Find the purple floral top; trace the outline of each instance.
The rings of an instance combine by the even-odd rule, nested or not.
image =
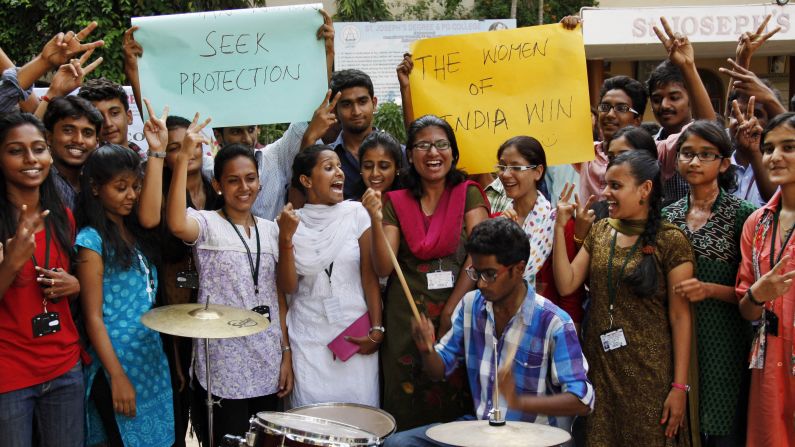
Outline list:
[[[223,398],[240,399],[269,395],[277,392],[281,358],[281,335],[276,285],[276,264],[278,260],[278,226],[273,222],[256,217],[261,247],[259,277],[259,293],[255,294],[253,281],[246,249],[238,235],[227,220],[215,211],[198,211],[188,208],[188,216],[199,224],[200,233],[193,249],[200,281],[198,302],[224,305],[249,309],[259,306],[269,306],[271,324],[266,331],[246,337],[209,340],[212,381],[212,394]],[[194,354],[196,361],[193,369],[201,385],[206,389],[204,340],[194,339]],[[256,256],[256,234],[253,228],[248,236],[242,226],[237,227],[251,250],[252,256]]]

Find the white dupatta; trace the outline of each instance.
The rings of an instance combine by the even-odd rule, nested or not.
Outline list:
[[[344,201],[334,205],[307,204],[297,211],[300,219],[299,225],[293,237],[293,244],[295,248],[295,261],[297,273],[305,276],[317,274],[328,268],[335,258],[342,250],[344,243],[353,233],[356,220],[354,215],[358,208],[362,207],[361,203],[353,201]]]

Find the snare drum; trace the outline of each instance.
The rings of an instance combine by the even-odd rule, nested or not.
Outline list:
[[[395,431],[396,427],[395,419],[388,413],[380,409],[374,407],[353,403],[324,403],[294,408],[287,412],[292,413],[335,421],[364,430],[377,436],[379,443],[383,443],[385,439]]]
[[[294,447],[314,446],[333,447],[374,447],[380,445],[378,436],[356,427],[335,421],[297,414],[274,412],[259,412],[251,421],[250,433],[254,433],[252,447],[281,447],[285,446]]]

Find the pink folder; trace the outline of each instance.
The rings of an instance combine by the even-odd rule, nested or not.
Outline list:
[[[333,340],[327,345],[334,355],[343,361],[347,361],[353,355],[358,352],[359,346],[346,340],[345,337],[361,337],[366,336],[369,332],[371,325],[368,312],[365,313],[344,330]]]

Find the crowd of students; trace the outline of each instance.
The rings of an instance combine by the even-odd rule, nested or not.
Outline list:
[[[35,59],[18,68],[0,51],[0,327],[0,446],[183,446],[190,421],[200,442],[207,445],[205,353],[194,340],[161,335],[141,324],[141,316],[158,305],[210,302],[258,311],[271,320],[268,329],[253,336],[211,341],[215,439],[244,433],[256,412],[331,402],[348,402],[380,407],[395,417],[398,432],[385,440],[388,446],[441,445],[424,434],[429,425],[461,419],[487,419],[496,405],[509,419],[546,424],[570,431],[577,446],[795,446],[794,260],[790,240],[795,224],[795,113],[786,112],[774,89],[748,69],[752,54],[778,29],[766,30],[767,23],[740,36],[736,57],[723,72],[731,77],[726,124],[713,108],[696,68],[692,44],[662,21],[657,33],[668,54],[645,83],[621,75],[604,80],[594,112],[594,160],[574,165],[548,167],[544,146],[532,136],[516,135],[496,148],[495,175],[470,176],[457,167],[460,153],[452,127],[437,116],[414,117],[408,76],[414,65],[408,53],[397,68],[408,138],[405,146],[372,124],[377,102],[369,76],[358,70],[333,71],[333,26],[323,11],[324,21],[316,36],[326,42],[330,89],[308,123],[292,123],[280,139],[264,147],[257,143],[258,125],[212,128],[220,149],[212,159],[202,153],[211,117],[179,117],[154,111],[139,90],[136,59],[144,52],[129,29],[123,47],[127,80],[150,113],[144,127],[146,153],[127,139],[132,116],[124,88],[106,79],[83,79],[103,60],[87,61],[103,41],[88,42],[95,25],[54,36]],[[365,315],[369,333],[346,338],[358,351],[343,362],[326,345]],[[31,94],[33,82],[49,71],[55,71],[46,96]],[[641,120],[648,101],[659,126],[651,133]],[[560,25],[573,30],[579,19],[567,16]]]

